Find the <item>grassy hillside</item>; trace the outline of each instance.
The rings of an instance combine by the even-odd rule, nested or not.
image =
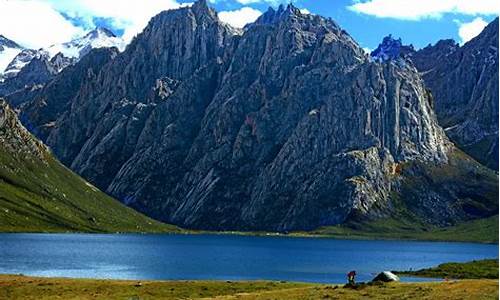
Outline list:
[[[298,235],[306,235],[356,239],[376,239],[374,238],[391,239],[425,240],[432,241],[450,241],[473,242],[494,243],[498,243],[498,232],[499,221],[498,216],[466,222],[455,226],[445,227],[437,227],[415,222],[411,219],[407,220],[397,219],[384,219],[370,222],[344,225],[323,227],[313,231],[305,233],[301,232],[293,234]]]
[[[177,231],[175,227],[162,224],[138,213],[106,195],[67,169],[52,158],[48,156],[46,165],[37,160],[25,161],[20,161],[5,153],[4,149],[0,149],[0,232],[58,232],[71,231],[94,232],[154,232]]]
[[[119,299],[252,299],[274,299],[278,300],[309,299],[398,299],[463,299],[498,299],[498,280],[469,280],[454,282],[411,283],[397,283],[366,285],[358,289],[347,289],[340,285],[329,285],[279,282],[233,282],[211,281],[130,281],[51,278],[40,278],[6,275],[0,275],[0,299],[104,299],[108,300]]]
[[[106,195],[73,173],[52,157],[49,151],[20,125],[14,112],[0,98],[0,232],[63,232],[67,231],[90,232],[159,232],[178,231],[176,227],[170,226],[157,222],[138,213]]]
[[[498,259],[484,259],[486,260],[473,261],[465,263],[448,263],[440,264],[439,266],[415,271],[395,271],[395,273],[402,275],[406,275],[423,277],[436,278],[470,279],[498,279],[499,275],[499,268]]]

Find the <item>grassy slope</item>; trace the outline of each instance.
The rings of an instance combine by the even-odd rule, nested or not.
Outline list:
[[[455,282],[413,283],[396,283],[367,286],[359,290],[345,289],[340,286],[313,284],[266,282],[246,282],[166,281],[144,281],[139,284],[135,281],[40,278],[6,275],[0,275],[0,299],[155,299],[399,299],[498,299],[498,280],[471,280]]]
[[[436,267],[414,271],[396,271],[397,274],[416,276],[424,277],[437,278],[473,279],[499,279],[499,268],[498,259],[485,259],[487,260],[482,260],[463,263],[444,263]]]
[[[160,232],[177,231],[177,228],[157,222],[142,215],[116,201],[89,184],[66,168],[45,151],[44,160],[31,156],[17,153],[13,154],[0,145],[0,232],[63,232],[67,231],[90,232]]]
[[[373,239],[377,238],[386,239],[401,239],[418,240],[441,241],[451,241],[474,242],[494,243],[498,242],[498,227],[499,221],[498,216],[463,223],[455,226],[447,227],[435,227],[418,223],[411,220],[384,219],[361,224],[354,224],[323,227],[313,231],[304,233],[305,232],[294,233],[294,235],[305,235],[355,239]]]

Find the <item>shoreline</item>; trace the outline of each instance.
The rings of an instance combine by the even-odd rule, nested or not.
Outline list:
[[[454,239],[425,238],[409,237],[402,237],[402,238],[372,235],[354,234],[353,235],[347,234],[330,235],[326,234],[290,233],[286,234],[282,233],[264,232],[251,232],[229,231],[202,231],[184,230],[186,231],[164,232],[107,232],[67,231],[18,231],[0,232],[0,234],[26,234],[69,235],[73,234],[84,235],[168,235],[196,235],[219,236],[232,236],[253,237],[276,238],[294,238],[317,239],[355,240],[366,241],[390,241],[413,242],[437,242],[460,243],[485,244],[490,245],[499,245],[499,241],[478,241]]]
[[[453,226],[443,227],[422,227],[405,225],[391,219],[381,220],[371,223],[357,224],[357,229],[342,225],[322,227],[309,231],[293,231],[284,233],[278,232],[254,231],[240,231],[236,230],[218,231],[186,229],[171,225],[171,229],[163,231],[97,231],[87,231],[69,230],[66,228],[56,228],[49,230],[34,230],[23,228],[17,228],[2,231],[0,227],[0,234],[118,234],[132,234],[143,235],[147,234],[158,235],[223,235],[269,237],[302,238],[334,239],[353,240],[359,240],[402,241],[443,242],[488,244],[495,245],[499,245],[498,234],[498,215],[487,218],[475,220]]]

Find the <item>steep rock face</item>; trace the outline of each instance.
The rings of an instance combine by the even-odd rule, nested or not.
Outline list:
[[[184,80],[190,77],[196,78],[195,72],[203,66],[211,65],[213,75],[207,75],[209,79],[213,76],[217,77],[218,65],[234,33],[230,28],[218,21],[215,12],[204,3],[198,3],[190,7],[161,13],[150,21],[149,26],[128,47],[126,51],[104,67],[97,79],[83,86],[73,101],[71,110],[67,111],[54,133],[50,135],[47,141],[61,160],[80,173],[105,186],[113,179],[123,163],[128,160],[135,150],[139,136],[149,115],[158,102],[162,102],[176,88],[178,80]],[[193,95],[209,100],[212,90],[204,94]],[[199,82],[193,82],[192,85],[202,85],[206,78],[201,78]],[[112,158],[115,160],[113,164],[105,163]]]
[[[377,218],[390,215],[394,205],[392,200],[406,185],[401,170],[417,161],[439,168],[447,164],[452,146],[437,123],[431,107],[431,98],[412,63],[392,58],[382,62],[373,62],[347,33],[334,22],[316,15],[303,14],[293,6],[271,9],[240,33],[221,23],[205,1],[198,1],[191,7],[164,12],[152,19],[145,31],[134,40],[126,51],[107,63],[95,78],[84,83],[57,120],[46,141],[62,161],[90,181],[127,204],[156,218],[189,227],[209,229],[274,230],[311,229],[319,226],[343,223],[352,218]],[[432,204],[414,212],[423,215],[432,211],[431,223],[442,224],[441,215],[452,215],[447,223],[471,218],[454,196],[444,194],[434,198],[426,197],[426,202],[438,201],[441,207],[434,211]],[[426,182],[430,194],[439,188]]]
[[[51,81],[40,89],[30,90],[22,90],[21,92],[12,94],[7,97],[10,103],[25,103],[20,108],[21,113],[20,118],[26,127],[40,139],[45,140],[56,125],[58,118],[66,111],[70,109],[71,101],[75,96],[84,84],[95,79],[101,68],[114,58],[115,58],[118,52],[116,48],[102,48],[93,50],[83,58],[78,64],[68,67],[59,74]]]
[[[435,104],[435,108],[440,125],[445,129],[448,136],[461,148],[476,159],[493,169],[498,170],[498,121],[499,103],[498,84],[499,79],[498,68],[498,17],[484,29],[482,33],[461,47],[450,40],[439,41],[436,45],[427,47],[412,54],[411,58],[423,76],[426,85],[432,92]]]
[[[0,96],[4,97],[16,92],[22,91],[26,89],[36,89],[51,80],[57,74],[57,70],[49,59],[45,56],[35,56],[31,61],[24,66],[14,77],[7,77],[4,82],[0,83]],[[14,106],[21,104],[17,98],[15,101],[8,103]]]

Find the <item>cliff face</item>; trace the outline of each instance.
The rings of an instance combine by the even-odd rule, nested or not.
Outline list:
[[[200,0],[192,6],[158,14],[125,51],[106,63],[94,78],[84,82],[55,121],[45,141],[60,159],[78,173],[123,202],[153,217],[187,227],[208,229],[273,230],[309,229],[324,225],[340,224],[354,218],[368,219],[389,216],[394,209],[393,199],[404,189],[410,193],[415,188],[407,184],[418,172],[425,173],[430,166],[439,169],[448,165],[453,146],[438,125],[431,106],[431,99],[417,71],[410,62],[397,58],[374,63],[350,36],[333,21],[314,15],[304,15],[292,5],[269,10],[241,33],[220,22],[215,12]],[[439,186],[423,183],[427,206],[420,206],[415,214],[430,215],[428,222],[446,224],[492,213],[481,209],[478,215],[468,214],[453,193],[435,193]],[[479,189],[474,185],[469,195],[474,202]],[[45,97],[47,93],[37,93],[33,102]],[[450,184],[458,179],[444,176],[443,180]],[[39,122],[26,113],[26,122]],[[425,165],[416,169],[416,161]]]
[[[498,84],[499,80],[498,67],[498,17],[484,29],[482,33],[461,47],[451,40],[443,40],[433,46],[429,46],[412,54],[411,58],[422,75],[426,85],[431,90],[435,100],[435,108],[439,122],[453,142],[477,160],[493,169],[498,170],[498,120],[499,104]]]

